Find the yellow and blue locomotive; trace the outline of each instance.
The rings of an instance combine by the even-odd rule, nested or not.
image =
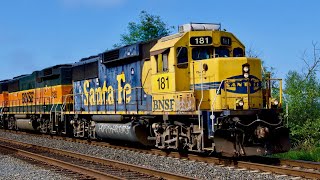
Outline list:
[[[220,24],[207,24],[191,23],[179,27],[179,33],[151,41],[138,43],[107,51],[95,56],[91,56],[64,68],[73,69],[69,71],[63,71],[66,77],[72,78],[72,82],[67,80],[63,86],[66,90],[59,93],[59,105],[54,101],[50,101],[50,111],[11,111],[10,100],[1,109],[10,109],[2,112],[2,119],[9,122],[19,128],[18,117],[22,116],[30,122],[34,122],[32,128],[41,132],[70,134],[75,137],[121,140],[140,143],[146,145],[153,145],[162,149],[168,149],[217,152],[227,156],[239,156],[261,155],[288,151],[290,147],[289,138],[289,131],[284,125],[282,114],[281,85],[279,99],[271,98],[270,89],[270,82],[276,79],[267,78],[262,84],[262,71],[260,59],[245,57],[245,47],[231,32],[221,31]],[[36,89],[34,97],[39,97]],[[71,85],[74,92],[69,93]],[[28,102],[28,106],[32,107],[32,102]],[[37,84],[37,73],[34,78]],[[47,98],[52,99],[49,94]]]

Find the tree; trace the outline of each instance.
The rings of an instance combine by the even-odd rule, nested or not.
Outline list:
[[[171,29],[173,29],[173,27],[169,27],[166,23],[161,20],[160,16],[148,14],[146,11],[141,11],[140,16],[140,22],[136,23],[137,22],[129,22],[127,29],[128,29],[128,34],[121,34],[121,36],[120,43],[113,46],[117,47],[127,45],[142,41],[148,41],[157,38],[169,35],[171,33]]]
[[[308,58],[306,51],[303,55],[302,59],[306,65],[307,72],[301,73],[295,71],[291,71],[286,75],[285,84],[286,84],[285,93],[286,100],[289,108],[289,114],[288,118],[289,126],[291,130],[291,138],[293,142],[296,146],[304,148],[319,144],[320,134],[320,83],[317,77],[318,66],[319,62],[319,56],[317,53],[317,44],[313,42],[313,50],[312,57]]]

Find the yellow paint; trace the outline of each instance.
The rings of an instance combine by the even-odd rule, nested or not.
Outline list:
[[[118,104],[122,104],[122,97],[121,92],[123,91],[123,87],[121,86],[121,82],[125,82],[125,74],[123,73],[119,75],[117,75],[118,87],[118,99],[117,97],[118,101]]]
[[[163,65],[161,59],[163,54],[160,54],[150,57],[150,64],[145,65],[146,68],[151,66],[151,83],[152,85],[150,93],[150,85],[142,85],[148,94],[152,94],[154,102],[153,105],[153,113],[163,111],[173,112],[177,110],[170,108],[176,105],[170,104],[172,99],[176,99],[171,95],[184,91],[191,91],[195,98],[193,106],[198,107],[199,104],[202,110],[210,110],[233,109],[235,106],[235,99],[242,97],[245,103],[244,109],[253,108],[262,108],[262,94],[261,90],[251,94],[240,94],[222,91],[220,95],[216,95],[216,91],[218,88],[220,82],[230,77],[242,75],[242,65],[246,63],[250,64],[250,74],[255,76],[261,80],[261,61],[257,59],[242,57],[233,57],[233,48],[242,48],[245,52],[245,47],[232,33],[223,31],[192,31],[184,33],[177,34],[162,38],[158,42],[151,50],[151,52],[158,53],[165,49],[169,49],[168,64],[169,72],[162,72],[161,68]],[[231,46],[222,46],[230,51],[230,57],[217,58],[212,55],[211,59],[197,60],[192,60],[192,49],[202,45],[194,45],[190,44],[190,37],[202,37],[204,36],[208,36],[212,37],[212,43],[204,46],[218,47],[222,47],[221,42],[221,36],[231,38]],[[177,47],[187,47],[188,51],[188,62],[184,67],[186,68],[180,68],[177,63]],[[246,86],[238,81],[234,82],[230,82],[230,86],[226,85],[229,90],[235,91],[237,87]],[[205,87],[202,93],[200,89],[200,83],[207,84],[211,83],[211,87]],[[148,79],[150,75],[149,76],[145,69],[142,74],[142,79]],[[204,65],[208,68],[207,72],[203,70]],[[168,93],[165,95],[159,95],[159,93]],[[200,100],[203,95],[202,101]]]
[[[89,93],[87,89],[89,88],[89,86],[90,82],[86,80],[87,81],[84,81],[83,89],[84,93],[84,94],[86,97],[84,100],[84,105],[86,105],[86,107],[89,103],[88,98],[89,100],[88,96],[89,98]]]
[[[248,63],[250,66],[250,74],[255,76],[261,80],[261,61],[258,59],[242,57],[237,58],[231,57],[229,58],[217,58],[198,61],[194,61],[193,65],[191,71],[196,72],[191,77],[191,79],[194,79],[195,84],[201,84],[201,78],[203,83],[217,82],[221,82],[226,79],[234,76],[242,75],[242,65]],[[204,90],[210,92],[207,94],[209,101],[206,103],[202,104],[201,108],[204,109],[210,110],[214,99],[215,99],[213,108],[216,110],[227,109],[233,109],[235,106],[235,99],[242,97],[245,103],[244,109],[248,109],[249,105],[248,102],[248,98],[250,98],[250,108],[262,108],[262,94],[261,90],[251,94],[249,96],[246,94],[241,94],[229,92],[222,91],[220,95],[216,95],[216,90]],[[247,85],[247,83],[242,84],[235,80],[229,80],[230,85],[226,84],[226,87],[230,90],[235,90],[235,86],[241,87]],[[200,73],[199,69],[204,65],[202,64],[207,64],[208,70],[204,72]],[[196,94],[197,99],[200,99],[201,95],[201,91],[197,89]],[[216,84],[216,89],[218,89],[219,84]],[[200,77],[202,73],[202,78]]]
[[[175,91],[175,74],[173,73],[159,73],[154,75],[153,75],[151,79],[152,79],[152,91],[153,93],[166,92],[171,92]]]
[[[131,86],[130,84],[125,84],[124,88],[122,89],[124,89],[123,96],[124,98],[125,96],[126,102],[127,103],[129,103],[131,100],[131,96],[130,95],[132,91]]]
[[[152,83],[151,78],[151,73],[152,75],[151,69],[152,71],[151,66],[151,60],[147,60],[149,61],[145,61],[143,65],[142,72],[142,76],[141,74],[142,78],[142,85],[143,89],[146,94],[151,94],[152,88],[151,81]]]
[[[114,104],[114,90],[112,86],[109,86],[108,89],[108,104]]]

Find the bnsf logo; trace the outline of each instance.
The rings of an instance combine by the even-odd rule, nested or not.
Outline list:
[[[33,103],[34,101],[34,92],[24,92],[26,93],[22,93],[22,103]]]

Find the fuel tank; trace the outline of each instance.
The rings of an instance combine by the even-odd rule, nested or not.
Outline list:
[[[152,142],[147,139],[149,130],[143,125],[128,123],[124,124],[116,123],[96,123],[95,127],[96,129],[96,136],[102,139],[106,139],[119,140],[140,143],[147,146],[149,145],[153,145]]]
[[[36,121],[29,119],[16,119],[16,122],[18,129],[25,130],[33,131],[37,131],[39,126],[38,127],[38,123]]]

